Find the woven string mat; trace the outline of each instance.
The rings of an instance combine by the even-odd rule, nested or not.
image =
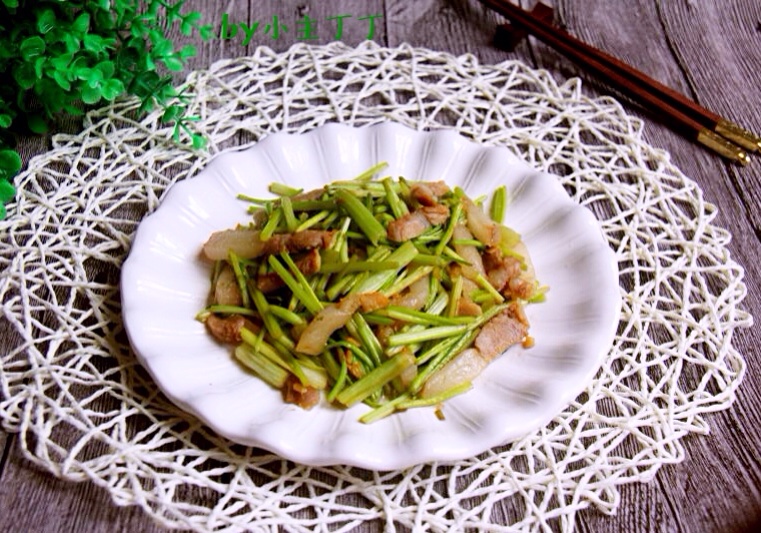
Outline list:
[[[137,504],[162,524],[199,531],[349,531],[364,523],[389,530],[425,527],[433,531],[475,529],[479,531],[573,529],[577,512],[592,505],[609,514],[617,510],[620,484],[651,479],[661,465],[683,459],[682,436],[709,431],[703,414],[729,407],[746,366],[731,342],[734,330],[752,321],[738,306],[746,293],[742,271],[726,250],[731,235],[711,225],[716,209],[704,201],[700,189],[669,162],[668,156],[643,142],[640,122],[626,115],[616,100],[584,97],[578,79],[559,85],[546,73],[515,62],[481,66],[475,58],[407,47],[386,49],[370,43],[352,49],[338,43],[319,47],[295,46],[283,55],[261,47],[253,57],[222,61],[187,78],[192,113],[201,116],[197,127],[209,137],[208,153],[198,154],[171,142],[171,129],[159,123],[159,113],[136,121],[135,102],[122,102],[89,114],[81,135],[55,137],[53,150],[34,159],[17,181],[21,192],[0,227],[2,340],[0,418],[6,431],[17,432],[24,456],[52,474],[68,480],[88,480],[107,490],[117,505]],[[483,144],[506,146],[538,168],[556,173],[574,200],[593,209],[619,261],[623,309],[617,336],[603,367],[581,395],[549,424],[520,440],[461,462],[425,464],[404,471],[376,472],[346,467],[311,468],[224,440],[169,402],[134,360],[120,321],[119,268],[128,253],[133,232],[144,215],[156,209],[170,184],[194,176],[213,154],[248,144],[276,131],[304,132],[328,122],[363,125],[392,120],[419,129],[451,128]]]

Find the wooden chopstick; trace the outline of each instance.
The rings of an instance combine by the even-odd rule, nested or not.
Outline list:
[[[594,73],[629,97],[646,105],[649,110],[657,112],[672,128],[728,158],[746,164],[749,159],[745,149],[755,151],[761,149],[761,138],[689,100],[678,93],[610,55],[595,48],[506,0],[479,0],[485,5],[511,20],[515,26],[521,28]]]

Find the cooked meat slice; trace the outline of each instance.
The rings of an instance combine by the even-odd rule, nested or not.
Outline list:
[[[465,350],[440,369],[435,372],[425,383],[419,395],[424,398],[431,397],[444,392],[462,383],[475,379],[483,370],[488,365],[488,361],[483,358],[476,349],[471,348]]]
[[[509,297],[525,300],[529,299],[533,295],[534,289],[534,284],[520,277],[515,277],[509,281],[505,292],[509,292]]]
[[[325,188],[316,189],[300,193],[290,197],[291,201],[301,201],[316,200],[320,198],[325,191]]]
[[[233,270],[229,264],[225,263],[222,268],[216,281],[214,289],[214,303],[221,305],[227,305],[238,306],[242,305],[242,298],[239,286]]]
[[[467,278],[463,278],[463,287],[462,294],[471,297],[474,291],[478,290],[478,285],[474,282]]]
[[[261,240],[259,231],[243,228],[221,231],[213,233],[203,247],[204,254],[208,259],[215,260],[226,259],[230,250],[242,258],[252,258],[267,254],[272,254],[286,252],[296,252],[316,248],[327,248],[332,243],[335,231],[308,230],[292,233],[275,234],[265,241]]]
[[[414,183],[410,188],[411,197],[416,200],[421,206],[432,206],[438,204],[438,198],[431,189],[428,183],[422,182]]]
[[[407,241],[420,235],[430,227],[430,223],[421,211],[414,211],[404,215],[400,218],[389,223],[387,227],[387,237],[391,240],[397,242],[402,242]]]
[[[318,390],[310,386],[303,385],[297,377],[291,374],[288,377],[281,390],[284,402],[295,404],[302,408],[309,409],[318,403],[320,398],[320,394]]]
[[[316,315],[309,323],[302,333],[294,350],[298,352],[310,355],[319,355],[325,347],[328,339],[333,332],[342,327],[351,319],[353,313],[356,308],[352,309],[342,309],[341,304],[332,304],[327,306]]]
[[[262,293],[267,294],[272,292],[284,286],[285,284],[279,276],[274,272],[270,272],[268,273],[256,275],[256,286]]]
[[[242,342],[240,331],[244,326],[252,332],[258,332],[260,327],[241,315],[231,315],[224,318],[211,314],[205,319],[205,325],[213,337],[220,342],[231,344],[238,344]]]
[[[256,286],[261,292],[266,294],[274,291],[284,286],[284,283],[277,273],[272,272],[262,274],[258,274],[256,278]]]
[[[300,232],[277,234],[273,235],[263,243],[262,254],[273,254],[287,252],[294,252],[316,248],[321,249],[328,248],[333,241],[335,231],[311,230],[305,230]]]
[[[482,314],[482,311],[480,306],[472,301],[468,296],[462,296],[457,303],[457,315],[462,316],[478,316]]]
[[[502,291],[508,284],[510,280],[521,275],[520,261],[514,257],[503,255],[499,248],[493,247],[489,247],[482,255],[484,267],[486,271],[487,278],[490,282],[498,291]]]
[[[520,302],[515,301],[510,303],[507,309],[507,315],[517,320],[523,324],[528,328],[529,326],[529,322],[522,305]]]
[[[306,275],[310,275],[319,271],[321,264],[321,256],[319,250],[314,248],[299,257],[295,262],[300,271]]]
[[[366,293],[362,293],[357,295],[359,301],[359,305],[363,312],[369,312],[386,307],[388,306],[390,302],[388,297],[379,292],[370,292]]]
[[[260,231],[244,228],[236,228],[213,233],[203,247],[203,253],[209,260],[220,260],[227,259],[229,251],[233,251],[236,254],[242,257],[251,258],[261,254],[261,242],[258,236]]]
[[[487,322],[476,337],[474,344],[483,358],[490,361],[499,355],[512,345],[522,341],[528,332],[527,326],[509,315],[509,310],[505,310]]]
[[[346,363],[349,374],[353,377],[358,379],[364,376],[364,372],[362,366],[358,360],[354,359],[353,353],[347,349],[339,349],[338,353],[342,360]]]
[[[450,211],[448,206],[440,204],[429,206],[424,206],[419,209],[423,214],[431,225],[438,225],[446,223],[449,219]]]
[[[441,197],[452,191],[449,186],[443,181],[439,180],[440,181],[433,181],[425,182],[428,187],[437,197]]]
[[[319,271],[321,264],[321,257],[319,252],[316,248],[307,252],[295,260],[296,267],[306,276],[313,274]],[[264,293],[271,292],[284,286],[284,282],[276,272],[271,272],[257,275],[256,282],[257,288]]]
[[[495,246],[499,244],[500,238],[500,234],[499,225],[489,218],[487,214],[469,198],[464,197],[463,201],[467,217],[467,226],[471,233],[480,241],[488,246]]]
[[[416,182],[411,185],[410,190],[411,195],[421,206],[432,206],[438,203],[439,198],[450,192],[450,188],[442,181],[438,181],[434,182]]]
[[[428,297],[429,291],[429,276],[422,278],[411,285],[401,293],[393,294],[391,303],[394,305],[400,306],[415,310],[420,310],[424,305]]]
[[[260,208],[255,211],[251,214],[252,219],[251,226],[252,229],[261,229],[266,223],[268,219],[268,215],[266,210],[264,208]]]
[[[361,307],[366,311],[383,307],[388,305],[389,299],[380,293],[361,293],[347,296],[337,303],[328,305],[319,312],[310,322],[301,334],[295,350],[308,355],[317,355],[322,352],[330,336],[336,330],[346,325],[356,311]]]

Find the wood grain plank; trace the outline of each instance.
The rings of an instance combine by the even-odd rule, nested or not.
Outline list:
[[[735,344],[745,356],[750,369],[738,394],[738,400],[731,410],[705,416],[713,430],[710,436],[692,436],[685,439],[687,457],[683,463],[662,468],[653,483],[623,486],[622,503],[617,516],[610,518],[591,512],[582,514],[583,530],[654,531],[751,531],[761,517],[761,496],[758,491],[761,468],[757,451],[761,436],[757,405],[761,402],[758,344],[761,339],[754,329],[735,335]],[[708,7],[701,3],[671,2],[654,5],[650,2],[563,2],[557,7],[569,31],[586,41],[616,55],[720,113],[731,115],[733,103],[760,86],[759,72],[744,67],[752,42],[750,37],[738,38],[737,22],[719,30],[693,11]],[[677,166],[701,185],[707,200],[721,206],[715,223],[729,230],[736,237],[731,249],[735,259],[746,266],[746,278],[758,281],[756,219],[753,209],[759,206],[754,185],[760,176],[758,163],[744,168],[725,163],[655,123],[640,111],[632,108],[633,113],[645,118],[645,135],[653,145],[667,148]],[[759,297],[757,284],[750,283],[746,308],[758,317]],[[713,46],[696,45],[694,24],[688,31],[685,20],[700,21],[698,30],[708,34]],[[745,124],[758,130],[761,123],[757,110],[742,111]],[[732,5],[739,13],[749,13],[751,2],[736,2]],[[732,77],[732,90],[715,90],[723,85],[717,80]],[[587,86],[593,92],[604,92],[604,87],[593,84]],[[673,10],[693,10],[691,18]],[[674,20],[682,24],[676,32]]]
[[[3,473],[7,462],[10,455],[12,444],[13,439],[11,435],[0,429],[0,485],[3,481]]]
[[[0,505],[2,509],[13,511],[0,513],[0,531],[13,532],[69,533],[75,531],[87,531],[93,533],[132,532],[157,533],[167,530],[154,522],[137,507],[115,507],[106,491],[89,482],[75,483],[60,480],[45,472],[41,471],[14,453],[11,457],[3,475],[0,485]]]
[[[761,81],[761,62],[758,51],[761,35],[757,26],[761,18],[761,3],[747,0],[737,0],[723,4],[666,2],[658,3],[658,15],[676,60],[684,72],[687,82],[702,104],[760,134],[761,130],[761,108],[759,104]],[[742,200],[745,217],[749,220],[757,237],[761,242],[761,207],[757,200],[757,192],[761,186],[761,172],[756,164],[749,167],[749,171],[732,171],[729,176],[737,194]]]
[[[734,0],[722,4],[721,11],[707,2],[639,0],[618,3],[610,0],[568,1],[552,2],[570,32],[619,56],[643,70],[715,109],[761,131],[761,108],[757,105],[761,71],[757,51],[761,5],[755,0]],[[735,343],[750,365],[733,409],[706,416],[712,428],[711,435],[685,438],[687,458],[680,464],[663,467],[651,483],[625,485],[621,490],[621,507],[613,518],[591,509],[580,514],[578,525],[580,531],[731,531],[752,531],[761,519],[761,468],[759,461],[761,394],[761,334],[753,329],[736,334]],[[261,22],[277,13],[287,25],[306,14],[318,20],[344,13],[356,16],[386,12],[375,41],[393,46],[403,42],[459,54],[473,53],[483,62],[492,63],[519,58],[532,65],[548,69],[560,79],[581,73],[560,56],[532,41],[507,54],[491,46],[493,28],[499,19],[472,0],[381,0],[283,3],[267,0],[217,2],[189,1],[187,7],[204,11],[207,20],[219,28],[224,12],[234,21]],[[0,509],[14,509],[13,513],[0,513],[0,531],[162,531],[137,508],[115,508],[106,492],[91,484],[62,482],[28,464],[5,434],[0,431],[0,448],[8,450],[6,465],[0,465]],[[659,125],[632,106],[626,108],[645,119],[645,135],[650,143],[670,151],[674,163],[703,187],[706,199],[721,206],[715,223],[733,233],[732,255],[745,267],[749,290],[746,307],[758,317],[761,311],[760,270],[758,255],[761,166],[757,160],[745,169],[729,165]],[[259,33],[246,46],[235,40],[212,39],[198,45],[199,55],[191,61],[191,68],[203,68],[218,59],[253,53],[255,46],[266,45],[282,52],[297,41],[293,34],[276,39]],[[43,138],[22,139],[21,150],[25,159],[46,149]],[[494,522],[509,522],[517,517],[519,510],[507,502],[495,508]],[[352,45],[364,41],[366,26],[347,25],[342,40]],[[585,81],[586,95],[608,94],[604,86]],[[316,43],[332,42],[334,36],[319,30]]]
[[[497,49],[492,45],[494,33],[499,17],[472,0],[424,0],[413,2],[402,0],[387,0],[388,46],[398,46],[403,43],[434,50],[444,50],[456,55],[473,54],[483,63],[496,63],[520,57],[519,52],[505,52]]]

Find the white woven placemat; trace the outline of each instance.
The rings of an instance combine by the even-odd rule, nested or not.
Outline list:
[[[682,436],[709,430],[702,414],[729,407],[746,365],[731,343],[734,330],[752,321],[738,306],[746,293],[742,269],[728,255],[729,234],[710,224],[717,210],[703,200],[702,191],[641,137],[641,125],[610,98],[585,98],[577,79],[559,86],[548,74],[515,62],[480,66],[475,58],[406,47],[387,49],[369,43],[355,49],[336,43],[321,47],[296,46],[282,55],[261,47],[253,57],[224,61],[189,77],[193,113],[202,116],[198,128],[210,138],[210,153],[199,156],[169,142],[171,130],[158,123],[158,113],[135,122],[133,102],[92,112],[81,135],[55,137],[53,150],[35,159],[17,181],[21,193],[0,226],[1,334],[7,341],[0,360],[0,418],[6,431],[17,432],[26,458],[67,480],[89,480],[106,489],[117,504],[137,504],[164,525],[203,531],[348,531],[369,520],[387,529],[425,527],[433,531],[573,529],[576,512],[592,505],[609,514],[618,507],[620,484],[651,479],[661,465],[683,459]],[[506,146],[540,169],[556,172],[575,200],[592,208],[618,257],[624,305],[618,335],[603,368],[584,393],[550,424],[520,441],[453,464],[427,464],[399,472],[372,472],[354,468],[309,468],[224,440],[166,401],[129,350],[120,319],[119,267],[129,251],[131,235],[146,212],[154,211],[170,183],[197,174],[212,153],[255,141],[273,131],[306,131],[331,120],[360,126],[389,119],[416,128],[452,128],[482,143]]]

